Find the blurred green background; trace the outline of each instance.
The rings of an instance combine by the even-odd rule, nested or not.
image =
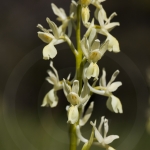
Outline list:
[[[67,150],[69,145],[67,118],[65,108],[67,104],[62,91],[58,92],[60,98],[58,108],[40,108],[44,95],[53,87],[45,81],[49,67],[49,61],[42,60],[42,49],[44,46],[43,42],[37,37],[37,30],[36,25],[39,23],[48,28],[45,18],[48,17],[54,21],[56,17],[53,13],[50,5],[53,1],[57,6],[65,9],[68,14],[69,10],[70,0],[33,0],[29,1],[9,0],[1,0],[0,11],[0,34],[0,69],[1,67],[0,79],[0,150],[58,150],[63,149]],[[116,69],[120,69],[120,74],[116,79],[123,82],[123,86],[118,89],[114,94],[119,97],[122,103],[124,112],[123,114],[115,114],[109,111],[106,107],[106,98],[96,95],[90,100],[95,101],[94,111],[90,120],[94,121],[96,118],[99,123],[101,116],[106,116],[109,120],[110,129],[108,134],[116,134],[121,137],[111,144],[118,150],[150,150],[150,126],[147,125],[150,116],[149,111],[149,84],[148,79],[150,80],[149,76],[150,61],[150,44],[149,40],[150,30],[150,0],[128,0],[124,1],[116,0],[107,0],[103,5],[108,15],[115,11],[119,15],[113,19],[120,22],[121,26],[116,28],[110,33],[118,39],[120,45],[121,53],[115,54],[107,52],[105,57],[99,63],[100,69],[105,68],[108,74],[107,78],[108,80]],[[58,54],[54,60],[54,65],[57,69],[61,78],[66,77],[71,72],[73,78],[74,68],[74,58],[71,53],[66,44],[57,45],[58,50]],[[82,130],[83,135],[87,138],[90,136],[91,128],[89,121]],[[101,148],[94,146],[91,149],[96,150]],[[91,16],[93,13],[94,7],[91,7]],[[73,33],[72,40],[75,41],[75,36]],[[83,28],[82,32],[86,31]],[[80,150],[82,143],[79,147]]]

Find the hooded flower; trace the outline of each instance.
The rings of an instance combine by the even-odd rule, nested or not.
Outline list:
[[[102,118],[101,116],[101,121],[99,126],[97,130],[96,125],[96,123],[93,123],[91,120],[91,125],[92,125],[95,131],[95,135],[96,139],[98,142],[94,143],[101,146],[102,146],[102,147],[107,149],[108,150],[116,150],[108,145],[108,144],[112,143],[114,140],[119,138],[119,136],[117,135],[113,135],[107,136],[108,130],[109,130],[108,121],[107,119],[104,119],[104,115]],[[102,135],[102,126],[104,126],[104,132]]]
[[[56,69],[54,68],[53,63],[54,62],[50,62],[50,67],[52,68],[53,72],[52,71],[48,71],[49,77],[46,78],[46,79],[49,83],[53,85],[53,87],[45,96],[43,100],[43,102],[41,106],[43,107],[46,106],[54,107],[57,106],[58,102],[57,91],[61,89],[62,89],[62,84],[59,80],[59,77]]]
[[[48,18],[46,18],[48,25],[49,23],[50,29],[51,30],[48,30],[44,28],[40,25],[36,26],[39,28],[44,32],[39,31],[38,33],[38,37],[44,42],[49,44],[45,46],[43,50],[43,59],[47,60],[51,58],[53,58],[57,55],[57,51],[54,45],[60,44],[60,43],[64,42],[63,40],[59,39],[60,36],[64,34],[63,26],[57,27],[57,25],[52,21]],[[52,34],[51,32],[52,30]]]
[[[90,97],[90,91],[88,85],[87,87],[87,82],[85,82],[83,88],[82,88],[80,96],[79,95],[79,82],[78,80],[74,80],[73,83],[72,88],[69,84],[68,85],[66,80],[64,80],[63,85],[64,94],[66,95],[67,99],[71,106],[67,109],[68,113],[68,122],[72,124],[73,124],[78,120],[78,116],[79,117],[77,112],[78,108],[78,107],[82,107],[82,105],[88,101]],[[75,118],[76,115],[76,120]]]
[[[96,88],[98,89],[96,89],[92,87],[88,84],[91,91],[97,94],[103,95],[108,97],[106,104],[108,109],[111,111],[115,112],[116,113],[123,113],[122,106],[121,102],[120,102],[119,98],[118,98],[111,93],[115,91],[119,88],[118,87],[122,85],[122,82],[119,81],[113,82],[116,78],[119,73],[119,70],[115,71],[112,76],[109,82],[108,83],[107,85],[106,82],[106,72],[104,68],[103,71],[103,72],[101,77],[99,81],[99,86]],[[102,91],[104,91],[104,94],[102,94]],[[101,90],[98,90],[99,89]]]
[[[106,51],[108,46],[108,42],[103,43],[105,44],[100,45],[100,41],[98,39],[94,40],[94,35],[95,30],[92,30],[89,36],[89,39],[85,38],[84,37],[82,41],[81,42],[81,47],[84,55],[88,62],[85,66],[86,70],[85,68],[85,75],[89,80],[91,77],[95,77],[93,78],[98,79],[99,72],[99,68],[97,64],[97,61],[100,60]]]

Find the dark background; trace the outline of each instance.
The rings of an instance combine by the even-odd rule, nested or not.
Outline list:
[[[0,71],[1,69],[0,78],[0,149],[5,150],[47,150],[68,149],[68,136],[67,119],[65,110],[65,106],[68,104],[65,99],[62,92],[58,92],[60,100],[57,108],[40,108],[44,95],[53,87],[45,81],[46,72],[49,67],[49,61],[42,60],[42,50],[45,44],[37,37],[37,31],[40,31],[35,27],[39,23],[48,28],[45,18],[48,17],[54,21],[56,17],[53,13],[50,5],[53,1],[59,7],[63,7],[68,15],[70,2],[69,0],[43,0],[19,1],[1,0],[0,11]],[[108,0],[103,2],[103,6],[109,16],[114,10],[119,15],[112,20],[120,22],[121,26],[116,28],[110,33],[118,39],[120,45],[121,53],[117,54],[107,52],[105,57],[99,62],[100,70],[105,66],[108,76],[108,81],[113,72],[118,68],[121,73],[116,80],[124,82],[122,86],[113,94],[119,97],[122,103],[124,112],[123,115],[111,113],[106,107],[106,98],[95,95],[91,99],[95,101],[95,108],[91,120],[97,119],[99,123],[101,115],[105,115],[109,120],[110,129],[109,134],[117,134],[121,137],[112,144],[117,150],[150,150],[150,137],[148,133],[150,127],[147,125],[148,121],[149,98],[148,75],[150,52],[150,0],[128,0],[124,1],[118,0]],[[71,53],[66,44],[57,45],[58,50],[58,54],[54,60],[54,65],[57,69],[61,79],[67,76],[71,71],[73,76],[75,64],[74,63],[74,58]],[[90,135],[91,127],[89,121],[83,130],[83,134],[87,139]],[[95,8],[91,5],[91,17]],[[75,34],[73,34],[71,39],[75,42]],[[99,147],[91,147],[96,150]]]

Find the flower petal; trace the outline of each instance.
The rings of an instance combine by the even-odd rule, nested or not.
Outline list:
[[[63,90],[66,97],[67,97],[67,96],[71,91],[71,87],[67,84],[65,79],[63,79]]]
[[[88,40],[85,38],[83,38],[81,42],[81,48],[84,55],[88,60],[89,51]]]
[[[54,36],[53,35],[49,33],[42,32],[38,31],[40,32],[36,32],[38,33],[38,37],[44,42],[46,43],[50,43],[54,38]]]
[[[93,76],[94,68],[94,64],[95,63],[91,62],[88,67],[86,71],[86,75],[87,79],[89,79]]]
[[[119,44],[116,38],[111,35],[112,34],[106,33],[107,35],[107,39],[105,39],[109,41],[108,48],[109,51],[112,51],[118,53],[116,52],[120,52]]]
[[[101,58],[107,50],[108,48],[108,43],[110,42],[106,41],[103,43],[102,44],[100,48],[100,50]]]
[[[98,130],[102,135],[102,126],[104,122],[104,118],[106,117],[102,116],[101,119],[101,121],[98,128]]]
[[[104,21],[107,17],[106,18],[106,13],[103,8],[101,8],[98,13],[98,21],[101,26],[104,26]],[[102,7],[102,6],[101,5],[101,7]]]
[[[82,88],[80,97],[83,98],[87,95],[90,95],[90,90],[87,84],[87,80],[85,80],[84,83],[83,88]]]
[[[106,118],[104,121],[104,139],[105,139],[109,129],[108,122],[108,120]]]
[[[76,127],[76,134],[79,140],[80,140],[84,143],[87,143],[89,141],[83,137],[80,130],[80,126],[78,124]]]
[[[81,119],[80,120],[79,124],[80,126],[84,126],[87,122],[91,116],[93,110],[94,104],[94,102],[91,102],[88,108],[85,113],[84,117]]]
[[[98,39],[96,39],[93,43],[91,49],[93,50],[101,48],[100,47],[100,40]]]
[[[115,80],[119,73],[119,70],[116,70],[111,77],[110,81],[109,82],[107,85],[107,87],[109,87],[111,83]]]
[[[95,136],[99,143],[102,143],[103,142],[103,138],[99,131],[97,130],[96,126],[97,125],[92,122],[90,122],[93,127],[95,131]]]
[[[115,27],[120,25],[119,22],[112,22],[114,23],[110,23],[106,25],[105,24],[105,29],[110,32],[114,27],[115,29]]]
[[[93,42],[96,37],[96,35],[97,33],[95,28],[92,28],[88,39],[89,43],[89,45],[92,45]],[[91,47],[91,49],[92,49],[92,48]]]
[[[73,124],[77,122],[78,120],[79,114],[77,105],[75,106],[72,105],[68,110],[68,121],[67,122],[71,124]]]
[[[59,82],[56,77],[54,73],[52,71],[48,70],[49,77],[46,78],[46,79],[49,83],[54,85],[58,83]]]
[[[99,67],[96,62],[95,64],[94,62],[93,69],[94,69],[93,72],[92,77],[93,77],[97,80],[98,79],[99,71]]]
[[[113,112],[118,113],[123,113],[122,106],[122,105],[119,99],[113,95],[111,95],[108,99],[106,103],[108,109]]]
[[[72,92],[75,92],[77,95],[79,91],[79,81],[78,80],[74,80],[73,83],[72,88]]]
[[[65,11],[61,8],[59,8],[53,3],[52,2],[51,6],[54,13],[56,15],[60,18],[58,19],[62,21],[65,20],[67,17]]]
[[[113,142],[114,140],[119,138],[119,136],[117,135],[111,135],[109,136],[104,139],[104,143],[107,144],[109,144]]]
[[[46,20],[53,32],[55,38],[58,39],[59,37],[59,33],[57,25],[52,21],[48,18],[46,18]]]
[[[96,90],[95,88],[91,87],[89,83],[88,82],[88,87],[89,87],[91,92],[101,95],[104,95],[105,91],[101,90]]]
[[[53,63],[51,60],[50,65],[50,66],[53,70],[58,80],[59,80],[59,78],[57,70],[54,68]]]
[[[116,12],[115,12],[111,14],[109,18],[108,18],[106,22],[107,24],[110,23],[111,20],[116,16],[117,16]]]
[[[44,47],[43,52],[43,59],[47,60],[51,58],[53,58],[57,55],[57,51],[53,44],[53,42],[50,43]]]
[[[104,68],[103,67],[102,74],[102,75],[99,81],[99,85],[105,87],[106,87],[106,72]]]
[[[109,93],[110,92],[113,92],[117,90],[119,86],[120,87],[122,84],[122,82],[118,81],[117,82],[113,82],[108,88]]]
[[[43,100],[43,102],[41,106],[43,107],[48,106],[52,107],[56,107],[58,103],[58,98],[56,94],[56,91],[53,89],[51,89],[45,96]]]

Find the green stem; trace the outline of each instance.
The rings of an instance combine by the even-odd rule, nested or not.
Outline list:
[[[76,124],[70,124],[70,130],[69,128],[70,138],[70,150],[76,150],[77,144],[76,130]]]
[[[78,5],[77,12],[77,22],[76,37],[77,47],[78,55],[76,57],[76,78],[79,82],[79,94],[80,94],[82,86],[82,73],[83,69],[82,62],[82,52],[80,44],[81,38],[81,29],[80,31],[81,27],[81,5]]]
[[[78,53],[75,55],[76,61],[76,78],[79,82],[79,94],[81,93],[82,85],[82,73],[83,69],[82,64],[82,51],[80,46],[81,36],[81,26],[80,28],[81,24],[80,25],[81,21],[81,5],[79,4],[77,8],[77,22],[76,35],[77,49]],[[77,148],[77,143],[76,128],[76,124],[70,124],[70,150],[76,150]],[[79,120],[77,123],[78,125]]]

